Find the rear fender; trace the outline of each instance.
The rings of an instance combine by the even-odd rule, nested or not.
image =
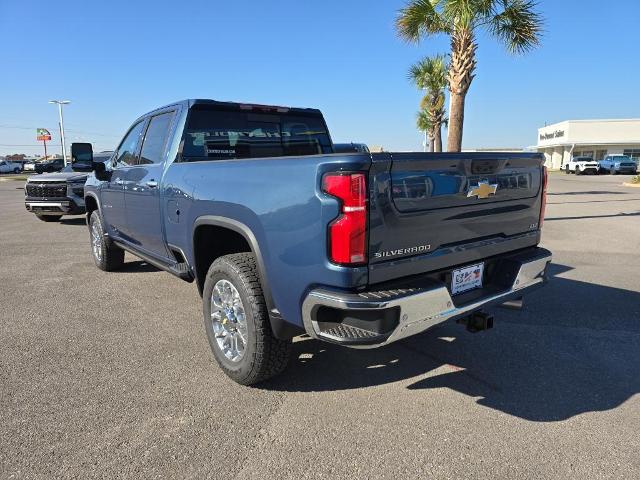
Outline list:
[[[250,227],[243,223],[231,218],[209,215],[198,217],[194,224],[192,238],[195,243],[195,230],[199,227],[205,225],[227,228],[242,235],[247,242],[256,258],[260,281],[268,312],[273,333],[278,339],[288,339],[303,333],[298,327],[283,320],[274,303],[269,283],[263,256],[259,243]],[[196,280],[200,294],[202,294],[204,285],[199,280],[197,275]],[[196,252],[194,243],[192,252]]]

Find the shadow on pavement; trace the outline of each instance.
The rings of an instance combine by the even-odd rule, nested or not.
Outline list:
[[[286,373],[259,387],[285,391],[327,391],[346,390],[398,382],[411,382],[405,387],[417,394],[428,395],[430,389],[445,388],[476,398],[478,404],[531,421],[547,422],[564,420],[579,414],[616,408],[640,390],[640,293],[557,277],[570,269],[552,264],[552,277],[547,287],[530,295],[523,311],[496,309],[496,327],[492,331],[470,335],[461,326],[449,323],[438,326],[423,334],[377,350],[354,350],[308,339],[294,343],[293,361]]]
[[[160,272],[160,269],[144,261],[125,261],[121,268],[117,269],[117,273],[139,273],[156,272]]]
[[[83,216],[79,217],[67,218],[63,217],[60,221],[60,223],[66,225],[79,225],[87,227],[86,226],[86,218]]]

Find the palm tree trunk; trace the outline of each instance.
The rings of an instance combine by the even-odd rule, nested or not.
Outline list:
[[[476,53],[477,47],[473,31],[463,27],[456,27],[451,37],[451,59],[448,78],[450,93],[450,113],[448,143],[448,152],[460,152],[462,145],[465,101],[466,95],[474,77],[474,72],[476,65]]]
[[[439,126],[435,129],[434,142],[434,152],[442,152],[442,133],[441,126]]]
[[[429,152],[433,152],[436,151],[435,148],[435,139],[434,137],[430,137],[429,142]]]
[[[447,150],[450,152],[461,152],[463,134],[464,120],[465,102],[466,92],[463,94],[451,93],[450,104],[450,111],[448,135]]]

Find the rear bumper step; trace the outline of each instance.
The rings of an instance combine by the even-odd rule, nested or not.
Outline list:
[[[353,347],[366,348],[379,347],[422,332],[448,320],[464,318],[487,307],[519,299],[525,294],[543,285],[546,281],[546,269],[552,258],[551,252],[541,248],[536,248],[521,253],[498,259],[497,281],[477,291],[475,295],[461,295],[453,298],[444,283],[433,281],[419,287],[398,288],[389,290],[352,293],[317,287],[309,292],[302,305],[302,315],[306,332],[314,338]]]

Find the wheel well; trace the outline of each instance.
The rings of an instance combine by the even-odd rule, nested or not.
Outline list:
[[[236,253],[248,252],[252,252],[251,246],[243,235],[234,230],[224,227],[212,225],[202,225],[197,228],[194,233],[194,255],[197,285],[200,293],[201,294],[209,267],[218,258],[224,255]]]
[[[87,221],[88,222],[93,212],[94,211],[98,209],[98,205],[97,202],[94,197],[90,196],[86,196],[88,197],[85,197],[85,209],[86,213]]]

